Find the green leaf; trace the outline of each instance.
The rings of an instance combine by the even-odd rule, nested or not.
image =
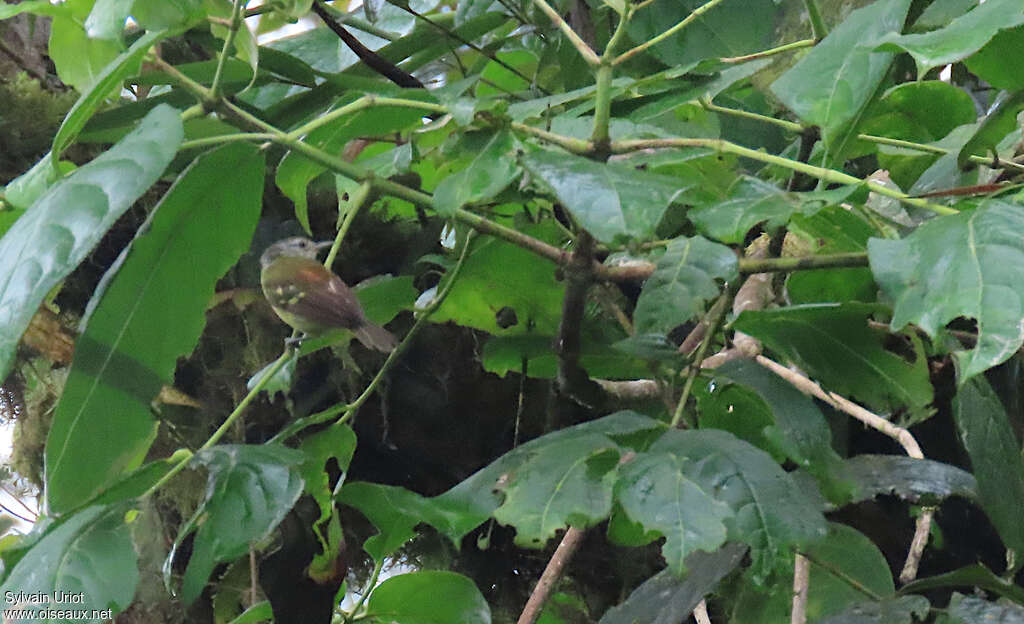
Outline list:
[[[971,72],[998,89],[1004,89],[1014,91],[1024,89],[1024,77],[1014,68],[1015,63],[1009,62],[1024,46],[1024,25],[999,31],[982,49],[966,59],[965,64]]]
[[[848,608],[842,613],[820,620],[817,624],[912,624],[918,620],[923,620],[930,609],[930,603],[922,596],[913,595],[883,600],[878,602],[864,602],[858,603]]]
[[[930,141],[943,138],[958,126],[975,122],[977,115],[974,104],[969,94],[962,89],[941,80],[925,80],[897,85],[889,90],[881,97],[880,105],[890,115],[897,115],[900,122],[911,129],[909,135],[895,137],[918,141]]]
[[[367,318],[378,324],[384,324],[389,322],[402,311],[411,309],[418,295],[415,289],[412,276],[396,276],[382,275],[365,280],[353,287]]]
[[[880,495],[894,495],[914,503],[922,502],[932,503],[951,496],[959,496],[972,500],[978,499],[978,485],[974,476],[960,468],[932,460],[914,458],[902,455],[880,455],[864,454],[845,460],[844,476],[856,485],[856,495],[852,503],[870,499]]]
[[[881,0],[854,11],[795,65],[772,84],[771,91],[804,122],[821,127],[827,158],[835,157],[842,151],[843,145],[879,86],[893,59],[893,53],[873,51],[874,43],[889,34],[900,32],[911,0]]]
[[[253,145],[233,144],[203,155],[179,177],[131,246],[108,273],[89,306],[83,335],[78,339],[72,369],[56,411],[46,446],[47,499],[49,508],[59,513],[76,507],[140,463],[156,433],[150,403],[163,385],[172,383],[177,359],[193,350],[205,325],[205,312],[217,282],[248,248],[261,210],[264,168],[262,153]],[[228,169],[233,173],[227,179],[221,174]],[[106,449],[99,457],[94,449]]]
[[[728,248],[697,236],[692,238],[680,237],[670,241],[663,254],[657,261],[654,273],[646,280],[633,316],[637,333],[666,333],[676,326],[696,317],[703,312],[705,303],[719,294],[720,287],[717,281],[730,282],[738,277],[738,266],[735,254]]]
[[[306,137],[305,142],[329,153],[339,153],[350,140],[357,137],[377,136],[406,129],[418,123],[422,116],[422,112],[412,108],[389,106],[374,106],[367,109],[345,116],[315,130]],[[306,190],[310,182],[326,170],[325,166],[315,162],[295,152],[289,152],[278,166],[275,182],[280,190],[295,203],[296,216],[306,231],[310,231]]]
[[[656,531],[665,537],[662,553],[672,573],[680,577],[687,572],[684,561],[697,550],[713,552],[726,541],[727,531],[725,523],[735,513],[724,501],[716,500],[714,488],[707,482],[696,478],[695,473],[700,473],[701,467],[696,461],[665,452],[657,453],[640,453],[623,467],[615,488],[616,498],[629,518],[648,531]]]
[[[550,187],[557,198],[598,241],[609,243],[621,238],[650,239],[669,205],[684,190],[676,179],[619,165],[599,163],[583,157],[546,150],[537,149],[522,155],[522,163],[530,173]]]
[[[516,545],[536,548],[543,547],[556,531],[570,525],[579,528],[587,528],[606,518],[611,511],[612,487],[615,477],[614,469],[619,459],[618,446],[605,435],[594,433],[574,436],[556,445],[547,445],[520,466],[511,477],[503,503],[494,513],[494,518],[503,524],[516,527]]]
[[[45,618],[45,622],[96,622],[109,621],[113,615],[127,608],[132,601],[139,581],[136,552],[131,538],[131,528],[125,521],[126,507],[120,506],[106,508],[95,506],[78,512],[55,527],[49,528],[10,572],[0,590],[3,609],[42,608],[83,610],[88,615],[72,617]],[[70,597],[66,600],[53,600],[60,591]],[[93,611],[107,611],[102,617],[91,617]],[[38,596],[49,597],[49,602],[39,602]]]
[[[126,78],[138,73],[143,56],[157,43],[169,34],[165,32],[148,32],[141,37],[127,50],[122,53],[102,70],[88,91],[84,91],[66,116],[54,139],[51,152],[52,163],[56,166],[62,153],[70,146],[88,121],[114,90],[120,87]]]
[[[892,573],[885,557],[870,539],[855,529],[838,523],[830,523],[828,535],[824,539],[813,542],[804,547],[804,551],[811,560],[810,576],[812,580],[809,586],[807,605],[808,621],[817,621],[821,618],[842,611],[845,607],[863,600],[864,593],[854,588],[847,579],[851,579],[876,595],[887,597],[892,596],[895,590]],[[842,573],[846,578],[839,578],[836,571]]]
[[[816,476],[828,492],[830,499],[841,502],[848,498],[850,493],[842,461],[831,445],[832,433],[823,415],[811,399],[756,363],[748,360],[737,360],[725,364],[715,370],[714,390],[710,393],[712,397],[728,389],[730,383],[738,384],[755,392],[770,412],[771,424],[764,429],[764,435],[783,454]],[[739,418],[744,418],[747,414],[739,414]],[[702,417],[701,426],[706,426]]]
[[[826,535],[826,525],[820,509],[771,458],[768,454],[723,431],[709,430],[687,431],[669,430],[649,448],[650,453],[669,453],[688,461],[693,470],[690,474],[708,492],[713,492],[716,499],[726,503],[734,514],[725,521],[728,531],[728,539],[742,541],[751,546],[752,570],[756,577],[764,578],[773,567],[776,559],[786,553],[791,546],[805,543]]]
[[[482,330],[495,335],[521,334],[531,331],[541,335],[554,335],[557,331],[565,285],[556,279],[554,268],[550,262],[513,244],[491,237],[478,237],[471,243],[472,247],[457,280],[442,305],[430,319],[438,324],[448,321]],[[551,221],[518,228],[522,233],[553,243],[560,240],[561,233]],[[507,328],[499,326],[495,315],[504,308],[512,308],[519,322]]]
[[[1015,0],[988,0],[967,13],[951,21],[948,26],[928,33],[899,35],[895,33],[878,42],[879,49],[908,52],[916,61],[919,78],[932,68],[963,60],[980,49],[1000,30],[1017,26],[1024,23],[1024,8]]]
[[[685,567],[688,572],[682,580],[667,569],[651,577],[631,592],[630,596],[622,603],[609,609],[600,620],[598,624],[673,624],[686,621],[699,601],[713,590],[723,578],[739,566],[747,550],[744,545],[728,544],[712,553],[696,551],[686,558]]]
[[[196,454],[195,461],[205,466],[209,472],[205,499],[179,534],[165,564],[165,583],[178,547],[187,536],[195,531],[191,554],[183,578],[180,597],[183,603],[190,604],[198,597],[216,565],[238,558],[247,552],[251,543],[264,539],[285,517],[303,490],[303,482],[296,467],[304,461],[303,453],[277,445],[218,445]]]
[[[0,377],[5,377],[10,370],[15,348],[36,309],[50,291],[81,262],[116,220],[163,172],[175,154],[182,139],[182,126],[177,112],[168,107],[157,107],[141,122],[138,128],[109,150],[48,189],[24,216],[16,221],[0,242]]]
[[[1024,622],[1024,606],[1017,604],[994,603],[975,596],[966,596],[955,592],[949,604],[948,612],[952,623],[959,624],[989,624],[994,622],[1005,623]]]
[[[58,75],[62,82],[73,87],[81,93],[86,93],[101,77],[107,65],[117,57],[122,50],[122,46],[119,42],[100,39],[90,39],[85,27],[85,21],[92,7],[93,0],[70,0],[64,3],[68,10],[54,16],[51,25],[49,45],[49,55],[55,64]]]
[[[831,205],[813,214],[795,214],[790,222],[788,231],[807,240],[816,255],[854,252],[867,252],[867,240],[878,233],[876,228],[852,211],[838,205]],[[868,267],[807,270],[792,273],[786,281],[786,290],[792,304],[810,303],[854,301],[874,302],[877,298],[877,287]]]
[[[380,532],[366,540],[363,548],[377,561],[382,561],[397,550],[415,535],[415,527],[422,523],[427,523],[449,538],[454,544],[458,544],[464,535],[478,526],[482,520],[477,516],[451,505],[447,505],[444,500],[436,497],[431,499],[402,488],[372,483],[357,482],[346,484],[337,497],[337,501],[358,509]]]
[[[878,411],[892,412],[901,409],[910,409],[912,413],[922,414],[933,397],[926,358],[920,339],[908,336],[906,346],[912,361],[885,348],[888,333],[868,327],[868,321],[872,315],[882,310],[881,306],[851,302],[840,304],[815,304],[767,310],[747,310],[732,323],[734,328],[753,336],[840,395],[859,399]]]
[[[752,177],[745,176],[739,179],[726,200],[698,207],[687,214],[701,232],[710,238],[729,244],[741,244],[750,230],[761,222],[765,230],[772,231],[786,224],[792,214],[804,206],[796,194],[785,192],[774,185]],[[819,207],[809,206],[805,209],[815,210]]]
[[[0,20],[5,20],[25,12],[29,12],[37,15],[54,16],[63,15],[68,12],[68,7],[61,5],[52,5],[49,0],[27,0],[17,4],[6,4],[0,5]]]
[[[134,19],[144,28],[148,30],[156,30],[171,29],[186,26],[205,17],[206,12],[203,5],[203,0],[135,0],[131,13]]]
[[[906,593],[922,592],[935,589],[944,589],[960,587],[975,587],[1012,600],[1018,604],[1024,604],[1024,589],[1010,580],[998,576],[982,564],[974,564],[945,573],[912,581],[901,588],[901,592]]]
[[[724,2],[699,17],[688,26],[651,48],[651,53],[668,66],[685,66],[707,58],[739,56],[770,48],[775,23],[779,10],[778,5],[770,0],[749,0],[742,3]],[[675,2],[656,2],[638,11],[628,25],[630,38],[636,42],[647,41],[689,16],[691,12],[707,2],[703,0],[680,0]]]
[[[421,571],[391,577],[374,589],[368,602],[365,619],[377,624],[450,624],[456,622],[460,624],[491,624],[490,608],[472,580],[459,574],[445,571]]]
[[[945,27],[955,19],[977,6],[979,0],[935,0],[927,6],[914,23],[914,30],[928,30]]]
[[[132,0],[96,0],[85,22],[85,29],[88,36],[93,39],[101,39],[120,42],[127,18],[131,10]]]
[[[1016,565],[1019,570],[1024,552],[1024,523],[1020,523],[1020,511],[1024,495],[1024,459],[1003,405],[982,376],[963,384],[953,402],[953,412],[961,442],[967,451],[976,478],[981,505],[1002,539],[1006,549],[1016,553]]]
[[[971,155],[980,154],[984,151],[990,153],[995,151],[995,147],[1009,134],[1017,128],[1017,116],[1024,108],[1024,90],[1020,90],[1014,93],[1003,92],[998,95],[993,105],[973,136],[966,142],[960,150],[957,157],[957,165],[961,167],[965,164]]]
[[[507,129],[493,132],[473,133],[462,138],[471,144],[465,147],[471,150],[472,160],[462,169],[440,181],[434,192],[435,205],[439,215],[450,219],[457,209],[466,205],[489,200],[503,190],[518,177],[518,167],[514,157],[518,142]]]
[[[1024,305],[1019,286],[1024,280],[1024,241],[1015,234],[1024,228],[1024,207],[997,200],[989,200],[973,211],[936,218],[924,224],[904,240],[871,239],[868,244],[870,264],[877,282],[895,304],[891,328],[898,330],[913,322],[933,337],[949,322],[960,316],[976,319],[978,326],[978,341],[975,349],[955,352],[960,384],[977,374],[1008,359],[1024,342]]]

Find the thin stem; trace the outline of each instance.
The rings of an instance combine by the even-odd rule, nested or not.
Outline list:
[[[185,90],[191,93],[207,108],[212,108],[216,100],[211,90],[199,83],[191,79],[175,67],[156,55],[151,58],[154,65],[166,73]]]
[[[579,36],[563,18],[544,0],[533,0],[534,2],[564,34],[588,64],[593,67],[600,65],[601,60],[591,47],[584,41]]]
[[[383,558],[379,561],[376,561],[373,571],[364,591],[360,596],[353,608],[344,618],[345,623],[351,622],[353,617],[357,614],[373,590],[382,571],[384,559]]]
[[[212,136],[183,142],[179,148],[179,151],[194,149],[215,145],[244,141],[272,141],[277,137],[269,133],[235,133],[235,134]]]
[[[211,95],[215,98],[219,96],[225,63],[234,40],[240,27],[244,27],[241,15],[242,10],[245,0],[234,0],[232,10],[230,21],[222,50],[218,58],[215,72],[210,89]]]
[[[825,182],[847,185],[858,185],[863,184],[872,192],[895,199],[905,204],[943,215],[959,214],[957,210],[943,205],[932,203],[920,198],[914,198],[873,181],[863,180],[854,176],[834,170],[815,166],[744,147],[730,142],[718,139],[708,139],[670,138],[660,139],[630,140],[613,142],[611,148],[613,153],[627,153],[644,149],[671,147],[704,147],[727,153],[731,153],[757,161],[779,166],[800,172]]]
[[[669,426],[674,428],[680,426],[685,407],[692,390],[693,385],[699,373],[706,354],[725,316],[727,309],[739,286],[737,279],[733,284],[730,284],[708,312],[707,329],[704,338],[691,359],[691,363],[683,389]]]
[[[710,98],[701,98],[699,101],[702,107],[709,111],[752,120],[777,126],[789,132],[800,133],[804,132],[807,128],[801,124],[748,111],[720,106],[712,102]],[[952,151],[942,147],[903,140],[867,134],[857,134],[856,139],[869,142],[923,152],[944,155]],[[968,158],[973,163],[990,166],[998,164],[999,167],[1024,172],[1024,164],[1001,160],[996,163],[989,157],[973,155]]]
[[[667,30],[643,43],[638,45],[619,56],[613,61],[613,65],[618,65],[675,35],[712,8],[724,0],[710,0],[703,5],[693,10],[688,16],[672,27]]]
[[[536,137],[545,141],[561,147],[574,154],[584,155],[592,151],[593,147],[591,142],[584,140],[557,134],[543,129],[531,126],[518,122],[513,122],[508,126],[512,129],[522,133]]]
[[[793,42],[758,52],[740,56],[730,57],[723,57],[718,60],[724,63],[736,64],[769,57],[778,54],[813,46],[818,41],[815,39],[805,39]]]
[[[803,0],[808,13],[814,38],[819,41],[825,38],[828,34],[828,30],[825,24],[820,11],[815,0]]]
[[[368,182],[364,181],[359,187],[351,199],[351,205],[342,222],[327,256],[324,262],[326,268],[331,269],[341,245],[357,215],[366,204],[371,203],[368,201],[372,196],[372,185]]]
[[[545,604],[567,565],[581,545],[585,532],[570,525],[544,570],[521,613],[516,624],[534,624],[539,618]]]
[[[350,103],[321,116],[284,135],[291,139],[299,139],[316,129],[332,122],[336,119],[376,106],[390,106],[410,108],[444,114],[448,112],[447,108],[438,104],[409,99],[384,97],[372,95],[366,95]]]
[[[291,350],[286,350],[265,372],[253,387],[218,428],[196,452],[197,454],[213,446],[226,434],[248,406],[294,354]],[[186,449],[175,453],[174,457],[179,457],[176,464],[162,477],[141,496],[145,498],[156,492],[178,473],[185,468],[194,455]]]
[[[610,138],[609,129],[610,123],[611,88],[613,73],[613,66],[605,61],[595,71],[596,87],[593,129],[591,139],[592,145],[599,148],[606,156]]]

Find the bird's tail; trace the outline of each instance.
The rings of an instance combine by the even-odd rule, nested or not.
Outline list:
[[[368,348],[384,352],[390,352],[395,348],[397,341],[393,334],[381,326],[365,321],[354,333],[356,337],[362,344]]]

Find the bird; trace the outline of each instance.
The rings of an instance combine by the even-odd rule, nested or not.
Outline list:
[[[351,330],[359,341],[368,348],[384,352],[391,352],[397,344],[395,337],[386,329],[368,320],[356,296],[341,279],[316,259],[319,250],[331,246],[331,242],[316,242],[304,237],[298,236],[280,240],[270,245],[261,256],[261,284],[264,295],[278,317],[291,327],[307,335],[315,335],[338,329]]]

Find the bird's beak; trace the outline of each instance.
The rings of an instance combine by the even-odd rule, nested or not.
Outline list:
[[[323,241],[315,243],[316,250],[320,250],[329,248],[333,245],[333,241]]]

